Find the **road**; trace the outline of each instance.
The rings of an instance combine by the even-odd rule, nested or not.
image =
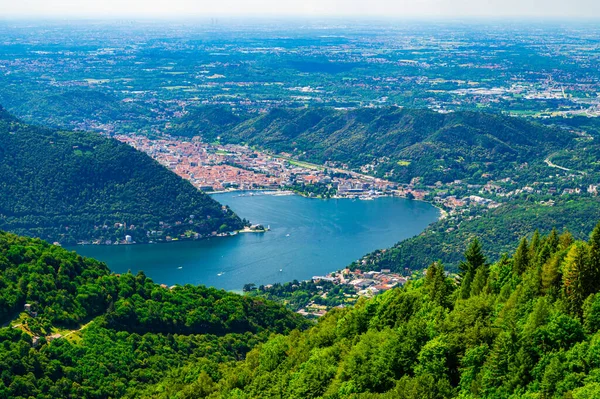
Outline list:
[[[85,324],[78,329],[74,330],[72,330],[68,333],[63,336],[63,338],[65,338],[70,335],[76,332],[78,332],[84,329],[90,325],[92,322],[93,324],[93,320]]]
[[[586,174],[586,172],[580,171],[575,170],[560,166],[553,163],[552,162],[550,159],[551,156],[550,156],[546,158],[544,162],[550,167],[559,169],[565,171],[578,173],[584,175]]]

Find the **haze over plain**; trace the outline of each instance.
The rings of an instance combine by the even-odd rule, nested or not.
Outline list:
[[[575,0],[571,1],[557,0],[491,0],[487,1],[469,0],[305,0],[280,1],[276,0],[226,0],[217,2],[184,0],[175,0],[167,2],[156,0],[133,0],[129,1],[111,0],[98,1],[90,0],[25,0],[17,2],[8,0],[1,0],[0,5],[0,18],[25,18],[29,17],[66,18],[101,18],[124,17],[147,18],[194,17],[209,17],[221,15],[248,16],[262,17],[267,16],[348,16],[407,18],[475,18],[480,17],[495,18],[499,17],[549,19],[580,18],[592,19],[600,17],[600,3],[595,0]]]

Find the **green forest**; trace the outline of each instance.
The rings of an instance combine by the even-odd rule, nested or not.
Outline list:
[[[117,275],[111,274],[106,265],[43,241],[0,232],[0,326],[0,398],[112,398],[138,395],[142,388],[158,382],[167,370],[188,365],[194,370],[216,379],[221,375],[220,364],[242,359],[251,348],[267,339],[271,333],[283,333],[308,327],[308,321],[271,302],[238,295],[221,290],[189,285],[168,288],[154,283],[142,273]],[[29,307],[28,312],[23,312],[26,303]]]
[[[471,240],[455,274],[448,274],[442,262],[432,262],[422,277],[370,299],[360,299],[355,306],[331,311],[314,325],[268,300],[198,286],[170,287],[156,285],[143,274],[112,275],[105,265],[39,240],[0,233],[1,321],[8,325],[0,329],[0,398],[126,397],[189,398],[594,398],[600,396],[600,224],[595,227],[588,240],[577,240],[568,232],[533,233],[519,240],[514,251],[491,264],[477,236]]]
[[[430,263],[442,259],[449,270],[456,270],[470,241],[477,238],[482,242],[486,256],[493,261],[500,259],[502,255],[513,252],[517,247],[519,238],[532,234],[532,230],[538,230],[544,233],[550,233],[552,226],[560,226],[568,231],[577,239],[583,239],[594,226],[596,220],[600,220],[600,200],[596,197],[572,198],[567,197],[557,198],[553,206],[543,205],[530,199],[516,199],[502,206],[484,213],[476,209],[472,210],[457,226],[456,220],[441,219],[419,235],[402,241],[388,249],[377,250],[361,258],[360,262],[354,262],[351,267],[361,269],[376,270],[388,268],[394,271],[401,271],[407,268],[414,270],[424,268]],[[365,260],[364,266],[361,260]]]
[[[37,237],[63,244],[74,244],[81,241],[113,242],[124,240],[127,234],[136,242],[161,241],[168,239],[234,231],[243,227],[243,222],[234,213],[160,165],[145,154],[115,140],[93,133],[56,131],[28,125],[16,119],[0,108],[0,228],[20,234]]]
[[[454,278],[449,278],[440,262],[432,262],[423,278],[410,282],[403,288],[391,290],[370,300],[361,300],[352,308],[332,310],[308,331],[276,336],[251,351],[219,380],[204,385],[209,397],[240,398],[590,398],[600,396],[600,224],[594,230],[589,241],[577,241],[568,233],[558,234],[555,230],[544,236],[535,231],[530,240],[521,239],[515,252],[492,264],[488,263],[477,238],[471,242],[460,264],[460,273]],[[185,388],[201,382],[183,383],[182,375],[189,376],[189,366],[173,372],[146,394],[158,397],[203,397],[183,394]]]

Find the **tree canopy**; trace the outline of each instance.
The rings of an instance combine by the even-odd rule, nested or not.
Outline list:
[[[242,228],[242,222],[234,213],[160,165],[145,154],[115,140],[93,133],[55,131],[25,124],[19,121],[0,108],[0,228],[20,234],[38,237],[63,244],[74,244],[79,241],[123,241],[128,234],[137,242],[165,240],[167,236],[177,238],[185,234],[209,235],[213,232],[231,231]]]

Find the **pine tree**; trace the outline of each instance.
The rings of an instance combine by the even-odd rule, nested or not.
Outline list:
[[[592,233],[589,242],[590,267],[588,281],[585,283],[588,284],[588,289],[589,293],[595,293],[600,291],[600,223],[597,224]]]
[[[464,254],[468,264],[470,264],[473,271],[477,270],[481,266],[483,266],[486,262],[486,258],[482,251],[481,245],[478,239],[476,237],[471,243],[469,247]]]
[[[481,245],[478,239],[476,237],[471,243],[465,253],[465,260],[459,264],[460,273],[459,274],[459,283],[461,287],[460,297],[464,299],[468,298],[471,293],[471,287],[477,273],[478,269],[486,265],[486,258],[483,253]],[[485,277],[487,280],[487,273]]]
[[[530,259],[536,259],[538,253],[541,249],[542,245],[541,237],[539,232],[540,231],[536,229],[532,237],[532,239],[530,245]]]
[[[589,268],[589,253],[586,243],[578,242],[571,246],[564,263],[563,268],[563,289],[568,300],[570,309],[573,314],[580,314],[584,302],[588,295],[585,283]]]
[[[471,289],[470,296],[474,296],[479,295],[483,292],[486,286],[489,273],[489,269],[487,265],[483,265],[477,269],[473,281],[471,285]]]
[[[557,232],[556,228],[553,228],[551,232],[546,239],[546,243],[548,244],[550,248],[552,253],[556,252],[558,250],[559,240],[558,232]]]
[[[558,248],[561,250],[565,250],[569,248],[573,243],[574,242],[572,234],[566,229],[565,229],[563,233],[560,235]]]
[[[555,255],[545,262],[542,268],[542,288],[545,293],[549,293],[553,288],[559,288],[561,279],[560,271],[560,267],[562,258],[559,254],[555,254]]]
[[[513,258],[513,273],[520,276],[524,271],[528,268],[530,259],[529,258],[529,246],[526,238],[524,237],[521,241]]]
[[[446,283],[446,278],[443,264],[440,262],[433,262],[429,267],[426,273],[426,279],[425,283],[428,289],[431,300],[441,306],[447,306],[448,285]]]
[[[533,310],[529,315],[526,323],[524,327],[523,326],[523,331],[527,336],[531,336],[539,327],[546,323],[550,315],[550,312],[547,300],[545,297],[539,297],[536,301],[534,305]]]
[[[486,361],[482,382],[483,389],[485,394],[492,394],[496,393],[498,387],[502,386],[507,380],[511,363],[513,362],[517,351],[517,347],[516,343],[518,340],[513,331],[506,331],[499,334],[495,342],[491,352]]]
[[[552,252],[550,244],[546,242],[538,253],[536,259],[536,263],[538,268],[541,270],[546,262],[551,258]]]

